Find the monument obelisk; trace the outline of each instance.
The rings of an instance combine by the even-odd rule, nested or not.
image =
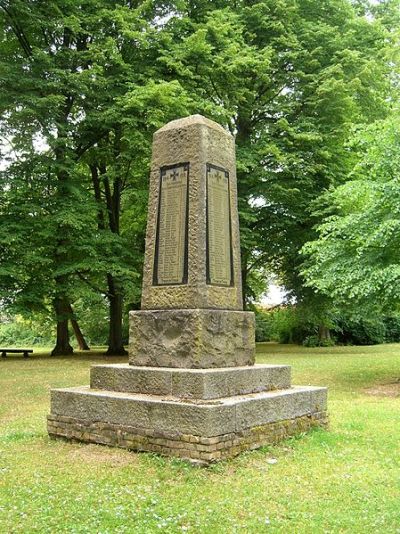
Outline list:
[[[243,312],[240,260],[239,225],[238,218],[234,138],[219,125],[198,115],[171,122],[157,131],[154,137],[142,296],[142,310],[130,314],[130,364],[137,365],[189,368],[204,368],[254,365],[255,340],[254,335],[254,313]]]
[[[326,424],[326,388],[291,386],[289,367],[284,365],[254,365],[255,351],[254,314],[242,310],[242,297],[234,138],[219,125],[197,114],[168,123],[154,134],[141,311],[130,312],[129,364],[92,366],[90,387],[83,387],[53,390],[48,425],[49,435],[177,456],[206,463],[233,456],[244,450],[258,447],[306,430],[313,426]]]

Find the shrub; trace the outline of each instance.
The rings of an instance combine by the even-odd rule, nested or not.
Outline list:
[[[387,339],[385,322],[383,317],[377,315],[376,317],[362,318],[364,317],[353,318],[349,318],[345,316],[340,317],[336,330],[337,339],[339,343],[359,345],[371,345],[385,343]]]
[[[256,325],[255,328],[255,332],[256,342],[263,342],[272,340],[272,328],[273,318],[271,312],[254,308],[255,316],[255,321]]]
[[[0,324],[0,345],[5,346],[18,346],[45,345],[49,345],[55,340],[51,335],[39,331],[30,324],[19,317],[16,317],[14,321],[6,323]]]
[[[370,345],[388,342],[400,342],[400,315],[384,316],[378,312],[374,314],[370,312],[368,316],[356,316],[336,310],[329,313],[325,312],[320,317],[316,310],[310,309],[303,305],[285,305],[268,312],[268,338],[283,343],[295,343],[310,347],[325,346],[332,346],[337,342],[341,344]],[[326,338],[321,335],[320,329],[321,323],[329,329],[330,337]]]
[[[278,308],[271,312],[272,317],[271,326],[271,337],[275,340],[285,344],[288,343],[296,343],[301,344],[307,336],[318,335],[318,326],[312,322],[306,313],[304,313],[304,309],[291,305],[287,305]]]
[[[384,322],[386,329],[386,342],[390,343],[393,342],[400,342],[400,315],[395,315],[397,316],[392,316],[384,317]]]

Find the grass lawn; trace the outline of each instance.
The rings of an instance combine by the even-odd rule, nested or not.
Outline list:
[[[328,385],[329,391],[330,430],[318,430],[272,447],[266,447],[205,469],[194,468],[179,460],[165,459],[146,453],[139,454],[95,445],[85,445],[49,439],[46,433],[46,415],[49,409],[49,388],[87,384],[90,364],[125,361],[103,357],[99,354],[86,355],[80,354],[70,358],[50,358],[44,350],[25,360],[19,355],[0,360],[0,533],[7,533],[170,533],[189,532],[214,534],[242,532],[329,533],[400,533],[400,396],[400,385],[400,345],[383,345],[371,347],[342,347],[310,349],[272,344],[258,344],[258,361],[266,363],[287,363],[293,365],[294,384]]]

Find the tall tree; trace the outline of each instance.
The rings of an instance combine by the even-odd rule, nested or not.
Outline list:
[[[332,184],[342,182],[352,164],[353,156],[344,146],[354,124],[372,121],[386,113],[389,82],[386,76],[390,66],[384,53],[391,34],[378,18],[368,17],[347,0],[308,1],[282,0],[244,1],[234,2],[187,2],[187,11],[169,21],[178,39],[160,56],[173,77],[195,94],[199,111],[214,116],[236,135],[244,297],[252,292],[248,285],[251,271],[265,265],[278,274],[289,292],[300,300],[307,297],[300,274],[301,260],[299,254],[300,247],[313,236],[312,228],[316,221],[310,210],[310,203]]]
[[[52,302],[57,320],[57,340],[53,354],[67,354],[73,351],[69,343],[68,320],[72,318],[70,306],[77,284],[94,282],[89,278],[105,276],[108,288],[103,294],[110,300],[110,322],[109,353],[123,353],[122,320],[123,275],[138,283],[136,268],[138,261],[128,252],[141,249],[143,232],[136,233],[141,245],[133,246],[128,236],[121,233],[120,222],[123,192],[135,186],[143,187],[147,173],[143,167],[152,132],[151,109],[161,121],[168,116],[173,99],[167,96],[178,93],[177,87],[156,79],[157,40],[161,30],[154,21],[165,13],[166,2],[147,2],[136,4],[120,0],[111,3],[100,0],[89,0],[83,5],[66,0],[14,2],[3,0],[0,5],[1,27],[1,67],[4,74],[1,81],[1,127],[12,139],[18,159],[3,174],[2,195],[5,199],[2,213],[5,223],[1,237],[7,260],[3,265],[4,275],[1,282],[8,297],[17,303]],[[41,230],[31,241],[37,261],[27,262],[21,240],[30,234],[32,218]],[[102,188],[97,198],[90,170],[92,164],[100,171]],[[145,106],[148,102],[150,111],[139,117],[132,114],[136,105]],[[10,240],[6,227],[18,234],[18,244]],[[37,201],[37,211],[32,213],[29,204],[32,194]],[[15,262],[19,262],[20,278],[13,274]],[[146,85],[150,85],[148,92],[152,101],[145,99]],[[106,224],[99,228],[100,211]],[[46,263],[46,273],[39,272],[41,263]],[[134,135],[131,141],[125,141],[127,132]],[[38,139],[45,148],[38,154]],[[21,278],[30,281],[21,288]],[[24,216],[17,221],[18,209]],[[15,194],[19,199],[19,205],[14,204]],[[154,83],[163,88],[154,91]],[[105,204],[100,210],[99,201]]]
[[[140,264],[143,245],[145,191],[151,135],[163,122],[194,111],[219,120],[237,136],[238,176],[243,261],[244,299],[250,293],[254,273],[261,265],[279,274],[286,287],[300,300],[314,297],[300,279],[299,248],[312,237],[318,215],[310,213],[310,203],[331,185],[344,181],[355,155],[344,147],[354,123],[369,122],[386,113],[389,84],[386,75],[390,63],[384,52],[392,39],[390,10],[394,0],[379,6],[381,17],[373,16],[369,2],[272,0],[146,2],[87,0],[84,4],[65,0],[0,0],[0,68],[4,74],[0,80],[1,131],[7,133],[19,158],[2,173],[0,247],[6,260],[0,268],[0,284],[9,303],[33,306],[52,302],[58,322],[55,353],[69,353],[68,325],[71,305],[82,284],[108,298],[110,311],[109,353],[123,353],[121,321],[124,301],[138,301]]]
[[[379,121],[359,133],[354,142],[361,153],[360,161],[355,165],[348,182],[330,191],[319,201],[319,210],[325,217],[322,224],[317,227],[318,238],[305,246],[303,250],[306,259],[304,271],[308,284],[323,294],[329,295],[341,308],[348,309],[359,314],[361,309],[365,315],[376,309],[384,310],[386,314],[399,311],[400,302],[400,148],[400,124],[397,111],[385,121]]]

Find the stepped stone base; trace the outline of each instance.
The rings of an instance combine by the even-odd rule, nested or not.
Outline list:
[[[257,364],[253,366],[233,367],[210,369],[187,369],[143,367],[124,364],[115,364],[111,365],[96,365],[91,368],[90,388],[95,389],[132,393],[137,393],[168,396],[183,399],[202,399],[207,400],[259,392],[290,388],[291,380],[291,366]]]
[[[94,443],[125,448],[131,450],[153,452],[166,456],[180,457],[195,463],[206,465],[224,459],[233,457],[246,450],[252,450],[268,444],[273,444],[289,437],[309,430],[313,427],[327,426],[327,416],[325,411],[271,423],[236,432],[232,432],[210,437],[174,432],[163,432],[156,430],[137,428],[133,426],[123,425],[101,422],[93,422],[69,417],[52,415],[48,415],[48,430],[49,436],[90,443]]]
[[[152,451],[206,463],[233,456],[244,450],[257,448],[264,444],[271,443],[306,430],[313,426],[326,424],[327,388],[290,386],[290,367],[261,365],[246,367],[200,370],[134,367],[126,365],[94,366],[91,372],[91,387],[82,387],[51,390],[51,413],[48,419],[48,431],[51,436],[123,447],[135,450]]]

